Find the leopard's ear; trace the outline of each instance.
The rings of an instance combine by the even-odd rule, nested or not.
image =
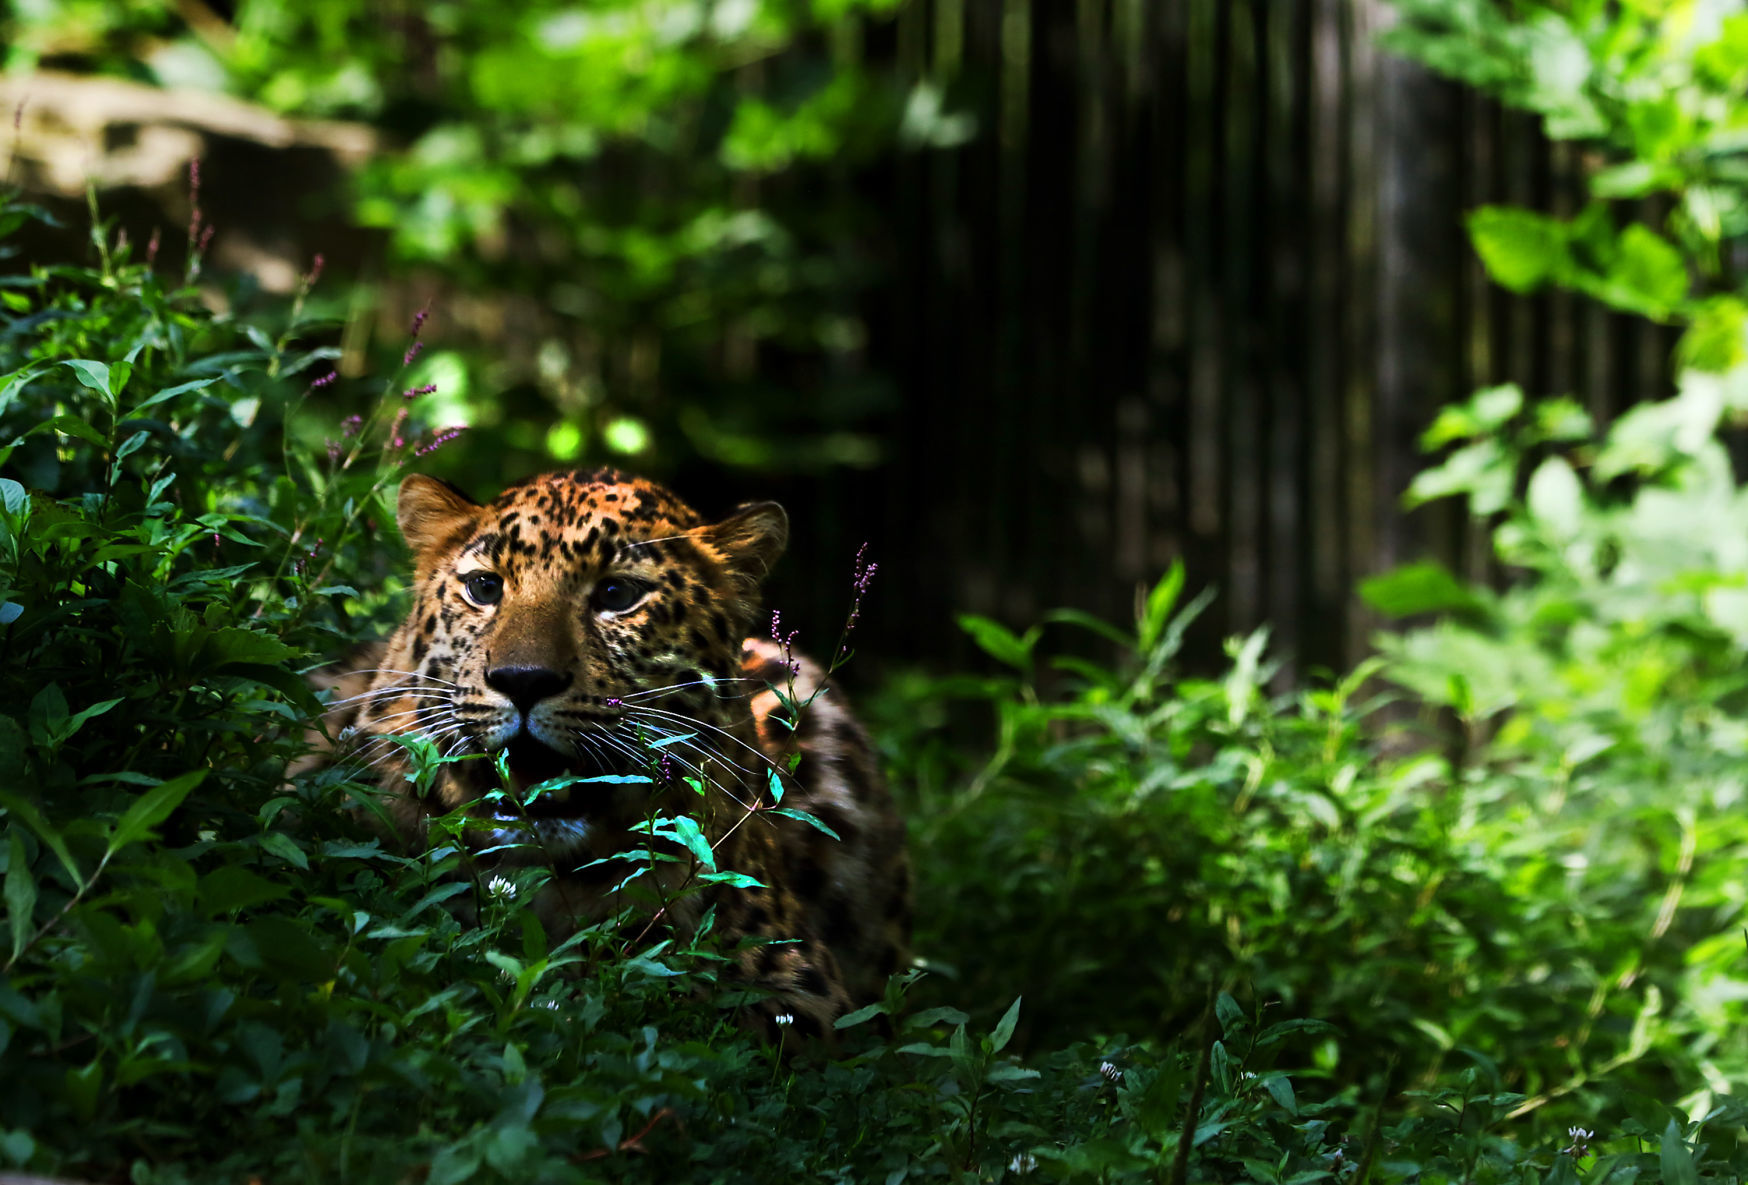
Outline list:
[[[400,485],[397,502],[397,521],[403,537],[416,554],[421,556],[454,540],[473,528],[481,506],[450,484],[424,475],[414,474],[405,478]]]
[[[766,576],[786,547],[788,536],[788,516],[778,503],[766,501],[744,505],[728,518],[704,528],[704,535],[737,573],[757,582]]]

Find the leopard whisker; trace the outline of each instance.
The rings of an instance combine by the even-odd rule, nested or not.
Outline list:
[[[403,698],[449,700],[453,699],[454,693],[446,689],[416,688],[397,685],[395,686],[375,689],[330,702],[324,705],[330,710],[375,700],[389,700]]]
[[[598,730],[586,729],[572,729],[578,744],[586,748],[594,760],[601,764],[604,768],[610,765],[610,752],[600,745],[598,738],[590,734]]]
[[[723,729],[688,716],[658,708],[637,705],[625,707],[626,714],[637,714],[654,716],[671,720],[685,727],[703,729],[716,733],[740,746],[774,769],[778,768],[775,762],[765,753]]]
[[[460,684],[418,671],[395,668],[378,667],[376,668],[358,668],[345,671],[343,675],[386,674],[403,676],[411,680],[429,682],[451,687],[459,687]]]
[[[662,752],[684,768],[693,772],[707,785],[720,791],[744,809],[753,809],[723,782],[713,778],[700,766],[675,752],[676,745],[690,742],[678,742],[663,747]],[[616,736],[607,737],[627,752],[635,752],[635,748],[628,741]],[[676,733],[667,733],[653,726],[647,726],[650,732],[660,734],[657,739],[685,735]],[[730,766],[735,764],[717,754],[723,763]]]
[[[441,709],[434,710],[428,707],[419,707],[368,720],[367,727],[370,733],[380,735],[380,727],[412,717],[417,723],[445,724],[459,722],[452,712]]]
[[[635,722],[638,728],[647,730],[661,740],[667,740],[662,751],[669,752],[682,745],[691,749],[705,759],[719,762],[738,771],[750,778],[758,776],[754,771],[728,758],[718,747],[706,740],[701,740],[697,733],[685,733],[648,722]]]
[[[641,699],[659,695],[668,695],[687,688],[699,686],[713,686],[724,683],[745,683],[756,682],[761,683],[765,681],[744,677],[726,677],[701,679],[659,687],[645,689],[616,697],[622,702]],[[728,695],[718,695],[716,699],[744,698],[758,692],[747,691]]]
[[[376,754],[366,763],[367,767],[377,765],[399,747],[394,742],[401,737],[419,737],[428,741],[433,741],[463,727],[462,722],[451,722],[441,718],[433,723],[441,726],[432,731],[421,729],[372,734],[369,740],[346,753],[347,760],[359,761],[369,754]]]

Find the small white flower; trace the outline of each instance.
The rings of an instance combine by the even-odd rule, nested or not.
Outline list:
[[[794,1023],[795,1018],[793,1014],[789,1013],[784,1013],[778,1015],[773,1018],[775,1023],[779,1025],[789,1025]]]
[[[1123,1078],[1123,1071],[1110,1061],[1102,1061],[1098,1067],[1100,1074],[1113,1083],[1120,1083]]]
[[[1568,1129],[1568,1136],[1572,1143],[1561,1152],[1576,1159],[1589,1155],[1589,1141],[1594,1138],[1595,1133],[1577,1126],[1573,1126]]]
[[[1035,1170],[1037,1165],[1036,1157],[1029,1153],[1018,1153],[1010,1160],[1009,1171],[1015,1173],[1029,1173]]]
[[[511,900],[515,895],[515,885],[507,878],[500,875],[494,875],[486,883],[487,890],[492,896]]]

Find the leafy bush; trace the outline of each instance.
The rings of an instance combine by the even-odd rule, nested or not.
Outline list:
[[[1423,863],[1458,880],[1468,865],[1435,849],[1433,827],[1405,808],[1418,774],[1369,772],[1350,682],[1277,717],[1261,697],[1261,639],[1242,644],[1226,680],[1167,682],[1180,574],[1157,590],[1138,633],[1145,665],[1118,675],[1082,663],[1077,698],[1050,708],[1014,678],[980,686],[1003,703],[1009,743],[961,803],[936,784],[916,807],[939,922],[926,948],[981,929],[955,993],[989,1003],[987,1023],[948,1005],[904,1010],[906,983],[846,1022],[842,1057],[785,1056],[749,1041],[721,1011],[709,938],[628,951],[612,926],[591,928],[556,950],[517,903],[545,873],[531,868],[481,883],[461,875],[453,846],[411,855],[386,848],[352,805],[369,794],[338,769],[286,777],[315,704],[296,673],[392,615],[392,559],[370,524],[413,439],[397,380],[351,434],[311,452],[294,420],[312,383],[326,390],[330,352],[296,306],[276,335],[204,310],[191,291],[130,260],[97,230],[94,268],[41,268],[5,281],[0,459],[0,742],[11,777],[0,790],[6,957],[0,991],[0,1158],[12,1166],[97,1179],[772,1180],[775,1175],[832,1179],[1270,1180],[1461,1173],[1485,1181],[1522,1167],[1600,1173],[1656,1162],[1689,1172],[1709,1154],[1700,1129],[1645,1101],[1604,1156],[1527,1151],[1499,1134],[1516,1096],[1488,1061],[1473,1057],[1406,1106],[1332,1082],[1372,1043],[1363,1001],[1397,1003],[1382,1027],[1394,1041],[1413,1030],[1414,958],[1364,950],[1358,910],[1391,908],[1418,889],[1386,883]],[[1158,898],[1169,872],[1197,894],[1230,896],[1226,914],[1167,919],[1208,949],[1175,946],[1143,1011],[1106,989],[1078,1012],[1051,983],[1024,1007],[998,984],[1024,933],[998,929],[1019,905],[1051,909],[1050,955],[1091,960],[1093,939],[1134,945],[1136,912]],[[1073,827],[1104,845],[1076,853],[1057,835],[1034,858],[1015,853],[1060,818],[1031,805],[974,846],[974,823],[1005,797],[1052,785],[1082,794]],[[1138,834],[1139,886],[1096,862],[1174,797],[1204,833],[1205,860]],[[1203,986],[1237,967],[1247,992],[1294,1006],[1247,1009]],[[990,649],[1023,666],[1035,641],[971,622]],[[1286,1013],[1323,1004],[1362,1020],[1346,1034]],[[1327,829],[1277,843],[1264,833],[1304,813]],[[1150,1041],[1087,1036],[1139,1016]],[[1036,1050],[1028,1066],[1008,1051],[1024,1025]],[[1324,991],[1305,967],[1349,964]],[[1342,843],[1365,840],[1344,881]],[[891,1040],[869,1035],[877,1014],[893,1018]],[[1220,796],[1237,792],[1245,809],[1224,819]],[[1114,913],[1103,887],[1131,894]]]
[[[1174,660],[1197,609],[1176,569],[1143,600],[1132,632],[1066,612],[1021,635],[983,618],[963,622],[1001,674],[909,679],[873,700],[913,822],[926,976],[845,1020],[841,1057],[754,1045],[728,1020],[709,934],[633,948],[608,924],[556,947],[518,905],[545,870],[473,879],[453,846],[398,852],[365,823],[372,792],[340,770],[294,771],[316,703],[299,674],[395,619],[398,560],[381,495],[435,437],[403,358],[366,413],[306,306],[215,316],[197,299],[198,250],[169,282],[95,226],[92,264],[0,277],[0,943],[0,1164],[95,1179],[768,1180],[1721,1180],[1745,1173],[1742,1020],[1744,648],[1748,641],[1748,510],[1725,440],[1748,403],[1726,277],[1705,262],[1731,243],[1733,179],[1711,151],[1731,124],[1733,20],[1682,41],[1641,7],[1585,3],[1408,5],[1399,42],[1528,104],[1577,103],[1576,130],[1644,153],[1679,212],[1663,230],[1616,225],[1608,194],[1571,225],[1495,211],[1471,225],[1485,261],[1508,284],[1562,283],[1690,326],[1680,391],[1598,431],[1573,404],[1499,388],[1440,415],[1426,444],[1449,452],[1416,481],[1413,498],[1468,497],[1514,580],[1497,593],[1420,564],[1367,585],[1372,603],[1417,623],[1382,642],[1382,658],[1325,686],[1271,696],[1266,633],[1233,640],[1225,671],[1191,677]],[[1094,636],[1107,660],[1045,655],[1049,628]],[[1671,107],[1615,78],[1683,80]],[[1655,152],[1620,129],[1674,112]],[[1494,56],[1486,70],[1456,41],[1473,32]],[[0,233],[42,213],[4,204]],[[992,720],[992,744],[962,738]]]

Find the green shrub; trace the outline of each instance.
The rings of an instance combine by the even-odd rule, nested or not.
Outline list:
[[[908,982],[845,1022],[841,1057],[784,1056],[741,1035],[713,987],[721,956],[705,937],[629,951],[613,926],[592,927],[556,950],[517,903],[546,873],[530,868],[482,883],[464,874],[454,846],[402,854],[359,820],[371,792],[337,769],[286,777],[315,704],[297,673],[393,618],[396,557],[370,525],[409,451],[399,381],[331,452],[295,421],[333,356],[296,304],[273,333],[204,310],[192,291],[130,261],[97,230],[94,268],[37,268],[0,286],[0,647],[0,872],[5,908],[0,1004],[0,1164],[36,1172],[128,1180],[1064,1180],[1472,1179],[1662,1170],[1676,1180],[1737,1153],[1706,1133],[1741,1121],[1734,1108],[1688,1125],[1653,1102],[1634,1102],[1597,1151],[1533,1152],[1505,1137],[1523,1067],[1467,1052],[1441,1077],[1414,1034],[1454,1025],[1439,992],[1460,981],[1488,1004],[1514,997],[1465,924],[1469,910],[1506,910],[1482,852],[1443,850],[1450,810],[1423,791],[1439,759],[1382,761],[1363,737],[1354,679],[1286,706],[1265,700],[1261,637],[1242,642],[1223,681],[1173,679],[1167,664],[1188,612],[1172,614],[1181,574],[1158,589],[1139,628],[1134,668],[1074,664],[1074,693],[1050,700],[1018,677],[957,686],[1000,706],[1004,745],[963,794],[939,780],[952,763],[922,743],[902,770],[925,786],[914,806],[925,881],[925,954],[954,950],[964,977],[929,990],[975,1002],[987,1021],[946,1005],[904,1008]],[[1095,975],[1036,976],[1023,1007],[1009,987],[1019,969],[1109,967],[1118,956],[1161,977],[1133,997]],[[1420,1093],[1396,1096],[1358,1071],[1383,1042],[1413,1062]],[[1036,639],[970,622],[990,652],[1025,668]],[[1401,908],[1382,940],[1365,919]],[[1024,1033],[1034,1054],[1021,1063],[1008,1047]],[[1324,1008],[1343,1028],[1304,1018]]]

